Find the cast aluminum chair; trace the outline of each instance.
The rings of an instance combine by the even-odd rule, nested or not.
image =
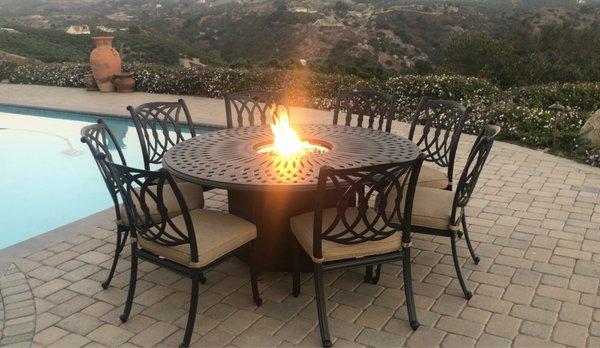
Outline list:
[[[297,242],[294,246],[293,296],[298,296],[300,292],[300,247],[310,256],[313,262],[317,310],[320,332],[323,346],[331,346],[324,292],[323,272],[379,264],[398,260],[402,260],[407,310],[411,327],[415,330],[418,326],[412,287],[410,258],[411,236],[411,209],[418,176],[423,160],[422,156],[410,162],[384,164],[359,168],[335,169],[325,166],[320,169],[317,189],[315,210],[291,218],[290,222],[291,228]],[[378,196],[386,197],[381,203],[375,206],[371,203]],[[326,199],[335,201],[336,206],[328,208],[324,206]],[[405,193],[390,200],[386,198],[393,192]]]
[[[82,128],[81,133],[81,142],[87,144],[98,167],[101,175],[114,204],[117,229],[117,238],[113,260],[107,279],[101,284],[104,289],[108,288],[115,272],[119,257],[125,245],[129,232],[128,218],[124,207],[119,203],[117,187],[107,167],[98,159],[101,153],[109,161],[127,165],[126,161],[121,148],[114,134],[102,119],[98,119],[97,123]],[[187,184],[179,185],[183,189],[184,194],[192,209],[203,207],[203,195],[202,188],[196,185]],[[180,214],[179,208],[173,200],[168,203],[171,214]],[[117,156],[113,156],[110,150],[112,147]]]
[[[473,295],[467,288],[461,272],[456,246],[456,241],[463,233],[470,253],[476,265],[480,260],[473,248],[468,233],[465,213],[465,209],[470,199],[482,170],[490,152],[495,138],[500,131],[500,127],[488,124],[477,139],[471,151],[454,192],[449,190],[418,186],[415,192],[415,198],[412,211],[412,232],[446,237],[450,238],[453,262],[461,288],[466,299],[470,299]],[[393,195],[387,199],[392,199]]]
[[[425,165],[421,169],[417,185],[421,187],[428,187],[448,190],[452,190],[455,156],[464,124],[471,113],[470,109],[457,102],[448,100],[435,100],[423,96],[413,117],[409,133],[409,139],[416,143],[425,155],[425,161],[434,163],[440,169]],[[378,264],[374,274],[372,267],[367,267],[364,280],[375,285],[379,280],[382,266]]]
[[[418,185],[423,186],[451,190],[455,158],[457,149],[464,124],[472,111],[457,102],[448,100],[436,100],[423,97],[413,117],[408,138],[416,143],[426,156],[425,161],[434,163],[439,169],[428,166],[423,166],[420,176]]]
[[[191,296],[187,323],[181,347],[189,346],[195,321],[199,296],[199,284],[202,279],[202,272],[215,266],[232,256],[243,252],[249,254],[251,287],[254,301],[258,307],[262,302],[257,287],[257,265],[253,242],[257,235],[255,225],[241,218],[220,211],[201,209],[188,210],[187,201],[172,177],[165,170],[151,171],[136,169],[106,161],[102,163],[109,168],[126,208],[131,236],[131,268],[129,289],[123,314],[119,318],[125,323],[130,315],[136,287],[138,259],[140,258],[191,278]],[[170,214],[166,202],[169,196],[173,196],[179,207],[181,214],[174,217]],[[156,217],[151,211],[156,211],[160,214]]]
[[[182,125],[187,124],[191,138],[196,136],[194,125],[188,108],[183,99],[180,99],[176,102],[153,102],[140,105],[136,107],[128,106],[127,109],[130,113],[135,125],[142,150],[144,162],[144,168],[149,171],[152,165],[161,165],[164,154],[174,145],[185,140],[183,133],[184,129]]]
[[[104,153],[110,161],[114,161],[113,156],[109,149],[112,146],[117,154],[119,163],[126,165],[126,161],[121,148],[117,140],[112,132],[106,125],[102,119],[98,119],[97,124],[84,127],[81,130],[81,142],[87,144],[97,165],[114,204],[117,228],[116,232],[117,236],[113,260],[107,279],[101,284],[104,289],[108,288],[115,272],[119,257],[125,245],[129,232],[127,224],[123,218],[124,215],[118,200],[116,186],[111,176],[106,167],[99,162],[98,157],[98,153]]]
[[[392,122],[394,118],[396,109],[396,97],[385,93],[373,91],[341,91],[336,97],[333,120],[334,125],[341,123],[347,126],[363,127],[391,132]],[[339,119],[343,117],[343,121]]]
[[[227,128],[233,128],[251,126],[266,125],[271,117],[271,113],[273,105],[287,108],[284,91],[243,91],[245,92],[229,93],[224,95],[224,99],[226,111]]]

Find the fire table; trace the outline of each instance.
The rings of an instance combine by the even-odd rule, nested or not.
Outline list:
[[[314,199],[320,166],[328,165],[335,168],[344,168],[414,160],[421,151],[412,141],[394,134],[365,128],[331,125],[304,124],[295,126],[299,136],[308,145],[304,154],[292,156],[281,156],[273,152],[273,132],[268,126],[232,128],[204,134],[174,145],[166,154],[163,160],[163,167],[176,177],[185,181],[228,190],[229,212],[256,224],[258,233],[257,244],[262,270],[291,271],[291,244],[293,240],[289,224],[290,217],[314,209]]]

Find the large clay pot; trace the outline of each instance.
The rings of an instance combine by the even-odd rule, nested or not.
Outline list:
[[[135,82],[133,78],[133,74],[129,72],[122,72],[120,73],[115,75],[114,78],[114,84],[118,92],[123,93],[127,93],[134,92],[134,90]]]
[[[120,72],[121,68],[121,60],[119,54],[112,46],[113,37],[92,37],[96,44],[96,48],[93,49],[90,55],[90,61],[94,78],[101,92],[111,92],[115,90],[113,83],[114,75]]]

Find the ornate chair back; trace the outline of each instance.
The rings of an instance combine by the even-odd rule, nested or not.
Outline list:
[[[174,145],[184,140],[183,131],[181,121],[185,120],[188,126],[191,137],[195,137],[196,135],[191,115],[183,99],[180,99],[176,102],[155,102],[143,104],[137,107],[129,106],[127,108],[132,116],[141,145],[145,169],[149,171],[151,164],[160,164],[165,153]]]
[[[343,123],[347,126],[365,127],[390,132],[395,113],[396,105],[396,97],[385,93],[373,91],[341,91],[336,98],[333,121],[333,124],[337,125],[340,117],[340,112],[344,111],[345,114]],[[362,124],[366,122],[366,126]]]
[[[119,164],[126,165],[126,161],[121,148],[116,138],[110,129],[102,119],[98,119],[97,123],[92,125],[86,126],[81,129],[81,142],[87,144],[97,165],[115,206],[117,221],[120,221],[121,217],[119,206],[117,187],[107,166],[105,165],[106,161],[115,162],[116,157]],[[110,152],[111,147],[117,151],[117,157]],[[101,155],[104,156],[105,160],[100,160]]]
[[[458,216],[455,214],[457,210],[462,209],[466,206],[469,201],[474,190],[484,165],[490,152],[494,141],[500,130],[499,126],[488,124],[477,139],[471,150],[464,169],[459,180],[454,198],[452,216]]]
[[[422,155],[410,162],[384,164],[365,167],[342,169],[335,169],[325,166],[320,169],[317,188],[316,205],[314,218],[313,245],[313,257],[322,258],[322,241],[325,240],[341,244],[356,244],[385,239],[396,233],[402,233],[402,241],[406,243],[410,241],[411,212],[418,176],[423,160]],[[331,194],[335,195],[336,209],[335,218],[331,221],[323,221],[323,215],[325,200],[332,199]],[[388,197],[395,196],[393,203],[388,203]]]
[[[413,119],[409,133],[409,139],[416,143],[425,155],[425,161],[433,162],[439,166],[448,168],[448,178],[451,183],[456,152],[464,124],[470,113],[470,108],[467,108],[457,102],[448,100],[435,100],[424,97],[421,100]],[[417,129],[420,124],[422,129]]]
[[[244,92],[232,93],[224,95],[227,123],[227,128],[261,125],[266,125],[271,115],[271,109],[273,105],[278,106],[283,106],[287,109],[284,92],[280,91],[246,91]]]
[[[148,241],[162,246],[171,247],[189,244],[191,262],[198,262],[198,250],[190,213],[182,194],[171,175],[163,169],[152,171],[137,169],[105,161],[117,186],[125,207],[128,217],[129,227],[133,237],[138,239],[142,238]],[[184,231],[174,224],[164,203],[163,193],[166,185],[173,192],[178,204],[185,223]]]

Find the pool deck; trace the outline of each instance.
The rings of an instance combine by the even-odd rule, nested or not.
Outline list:
[[[470,301],[463,300],[454,274],[448,239],[418,235],[414,237],[413,275],[419,319],[423,325],[414,333],[407,323],[399,264],[385,265],[379,285],[363,284],[360,270],[328,273],[326,277],[326,292],[331,331],[336,346],[501,347],[600,346],[600,169],[507,143],[496,142],[467,212],[471,238],[482,261],[476,266],[469,257],[464,241],[459,241],[459,254],[467,284],[474,294]],[[0,345],[75,347],[82,346],[176,346],[181,339],[189,300],[189,280],[144,262],[140,264],[140,278],[131,318],[125,325],[119,321],[128,284],[128,257],[120,261],[116,276],[108,290],[101,290],[100,283],[107,274],[114,246],[114,224],[111,210],[107,210],[1,251],[0,262],[6,265],[5,275],[0,280]],[[304,273],[302,292],[298,299],[291,296],[291,276],[284,273],[262,273],[259,282],[264,304],[258,308],[252,306],[246,265],[236,260],[231,260],[207,273],[208,282],[202,286],[198,314],[192,346],[318,346],[319,342],[311,276]],[[0,104],[50,108],[111,115],[126,115],[125,106],[152,100],[171,100],[179,97],[141,93],[125,95],[92,93],[80,89],[0,84]],[[224,125],[224,113],[222,100],[184,96],[198,124]],[[225,191],[215,190],[206,193],[207,206],[212,209],[228,210]],[[305,115],[303,122],[330,122],[332,113],[318,110],[297,110]],[[474,137],[462,136],[456,167],[461,169]],[[394,132],[406,135],[406,124],[395,123]]]
[[[128,93],[113,93],[89,92],[82,88],[71,88],[29,85],[0,84],[0,104],[58,110],[62,111],[91,113],[103,116],[130,117],[129,112],[125,109],[130,105],[136,106],[144,103],[156,101],[176,101],[181,98],[185,100],[195,124],[209,126],[224,127],[226,123],[224,104],[223,99],[174,95],[144,93],[140,92]],[[299,117],[299,122],[306,123],[330,123],[330,112],[312,109],[291,107],[290,113]]]

